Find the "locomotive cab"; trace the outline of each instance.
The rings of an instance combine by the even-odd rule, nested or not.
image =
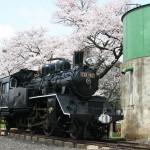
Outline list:
[[[17,86],[17,79],[13,77],[9,76],[7,77],[6,77],[2,79],[1,78],[0,85],[0,100],[1,104],[0,102],[0,107],[9,107],[10,105],[10,95],[9,95],[12,89],[16,88]]]
[[[33,77],[35,71],[23,69],[18,72],[6,77],[2,78],[0,82],[0,107],[6,107],[13,108],[26,107],[27,103],[27,101],[28,95],[27,97],[28,90],[27,85]]]
[[[10,77],[5,77],[7,78],[1,79],[0,84],[0,107],[8,107],[8,103],[9,89],[9,85]]]

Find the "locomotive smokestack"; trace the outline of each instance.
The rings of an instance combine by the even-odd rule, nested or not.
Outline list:
[[[82,51],[76,51],[74,52],[73,61],[73,66],[78,66],[76,65],[80,66],[78,65],[83,65],[83,56],[84,52]]]

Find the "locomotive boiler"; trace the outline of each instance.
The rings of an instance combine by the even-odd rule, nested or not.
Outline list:
[[[0,80],[1,93],[0,102],[0,114],[6,121],[6,127],[9,131],[10,128],[17,128],[22,131],[28,129],[33,133],[40,131],[44,132],[45,135],[49,136],[57,132],[62,133],[69,133],[73,139],[80,138],[85,138],[89,135],[97,139],[102,137],[108,125],[124,118],[121,114],[117,115],[109,104],[107,99],[103,97],[99,96],[92,96],[97,91],[98,87],[98,78],[96,74],[96,70],[91,67],[90,59],[83,65],[83,52],[79,51],[74,53],[73,63],[73,67],[71,69],[71,65],[68,60],[60,58],[56,63],[46,64],[41,65],[38,71],[23,69],[11,75]]]

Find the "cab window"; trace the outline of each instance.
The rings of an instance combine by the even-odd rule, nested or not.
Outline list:
[[[9,89],[9,83],[3,83],[2,86],[2,92],[1,90],[2,94],[8,93]]]
[[[14,88],[17,87],[17,80],[14,78],[13,77],[10,81],[10,88]]]

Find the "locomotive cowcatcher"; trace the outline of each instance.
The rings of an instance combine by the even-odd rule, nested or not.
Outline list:
[[[73,65],[72,69],[69,61],[60,58],[56,63],[46,64],[41,65],[38,71],[23,69],[9,76],[0,79],[0,115],[6,122],[6,127],[9,131],[10,128],[17,128],[22,131],[29,129],[33,133],[39,131],[43,131],[45,135],[50,136],[56,132],[63,133],[69,133],[73,139],[80,138],[86,138],[88,134],[96,139],[100,139],[104,134],[108,125],[124,118],[121,114],[116,114],[108,102],[106,98],[98,96],[91,96],[96,92],[98,88],[98,78],[95,69],[92,69],[91,65],[91,61],[89,58],[84,65],[83,62],[83,52],[81,51],[74,52]]]

